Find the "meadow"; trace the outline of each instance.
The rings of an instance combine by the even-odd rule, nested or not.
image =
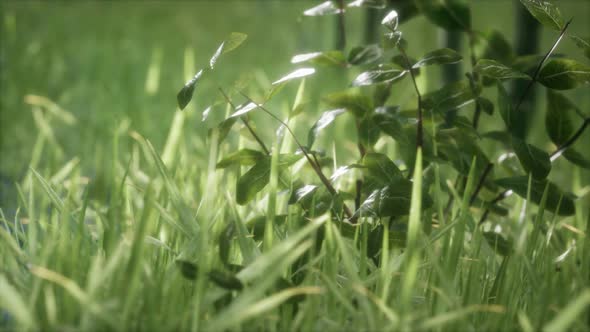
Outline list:
[[[433,143],[416,153],[416,141],[405,142],[394,135],[365,133],[349,99],[335,101],[335,93],[347,90],[369,66],[321,66],[313,62],[314,75],[272,84],[302,65],[292,63],[293,55],[337,49],[337,16],[305,16],[301,13],[319,3],[312,1],[231,1],[67,2],[3,1],[0,7],[0,331],[80,330],[281,331],[289,330],[370,331],[587,331],[590,327],[590,171],[579,165],[590,157],[590,132],[584,131],[573,143],[582,161],[552,160],[545,177],[568,194],[552,198],[550,186],[535,186],[537,168],[517,158],[505,142],[484,133],[501,132],[505,120],[495,86],[484,88],[479,96],[494,103],[494,113],[482,114],[476,132],[464,137],[477,141],[483,154],[494,164],[494,179],[526,173],[523,191],[490,205],[499,190],[497,181],[480,189],[478,156],[461,161],[462,173],[450,159],[439,158],[436,137],[455,132],[439,130],[436,112],[425,113],[424,130]],[[441,88],[444,74],[439,66],[421,68],[413,83],[409,78],[392,86],[386,105],[406,129],[415,133],[416,90],[433,91]],[[495,29],[512,41],[515,36],[515,1],[471,1],[473,27],[480,30]],[[415,57],[443,47],[442,30],[422,15],[400,23],[408,53]],[[536,83],[536,107],[528,123],[527,143],[550,153],[560,149],[547,123],[549,89]],[[574,17],[567,33],[588,37],[590,1],[556,1],[564,19]],[[366,43],[364,10],[354,8],[346,11],[346,50]],[[589,84],[562,92],[583,119],[572,120],[572,128],[590,122]],[[395,183],[408,190],[377,208],[368,190],[395,173]],[[201,68],[208,68],[183,111],[178,106],[177,93]],[[563,40],[555,52],[585,64],[590,61],[572,40]],[[246,40],[212,64],[215,50],[237,32]],[[553,46],[560,32],[541,28],[538,54],[543,55]],[[460,69],[470,71],[470,48],[462,47]],[[231,116],[254,100],[265,107]],[[336,113],[322,125],[316,121],[335,108],[348,110]],[[457,111],[471,119],[471,110],[478,101]],[[247,177],[257,165],[265,165],[258,177]],[[358,91],[376,94],[378,88],[361,86]],[[345,219],[344,206],[349,206],[356,217]],[[321,183],[316,165],[330,184]],[[571,196],[571,211],[561,214]]]

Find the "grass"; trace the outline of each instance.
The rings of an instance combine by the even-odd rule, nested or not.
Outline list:
[[[270,9],[237,2],[222,8],[207,2],[188,6],[202,22],[195,23],[191,12],[153,4],[135,16],[133,1],[111,10],[96,3],[79,6],[3,3],[3,37],[13,48],[2,48],[2,53],[16,65],[8,70],[12,82],[2,73],[2,145],[0,218],[0,330],[153,330],[210,331],[359,330],[464,331],[468,330],[585,331],[590,327],[589,173],[558,160],[551,177],[578,195],[575,217],[561,218],[516,196],[508,199],[509,215],[485,226],[499,228],[514,243],[510,255],[499,255],[475,224],[483,211],[469,207],[470,194],[478,180],[471,171],[462,194],[448,180],[455,176],[446,165],[424,167],[417,152],[410,217],[391,225],[377,241],[381,255],[378,261],[367,258],[374,219],[348,230],[325,214],[308,219],[297,205],[288,205],[288,196],[281,188],[277,154],[272,154],[269,186],[252,203],[242,206],[236,203],[235,185],[243,169],[218,170],[215,163],[240,147],[257,147],[247,132],[235,128],[221,145],[218,132],[207,130],[231,110],[224,105],[217,106],[207,122],[201,122],[201,111],[214,99],[216,85],[231,85],[237,80],[247,80],[254,96],[263,94],[271,80],[289,71],[289,56],[303,49],[329,48],[331,35],[320,41],[313,40],[313,30],[329,31],[332,24],[315,22],[305,29],[295,25],[297,14],[310,5],[301,1]],[[184,81],[205,63],[219,41],[238,26],[220,27],[204,41],[194,32],[212,25],[225,15],[251,23],[249,44],[218,65],[228,68],[203,87],[195,102],[184,113],[174,109],[174,96]],[[317,139],[339,167],[355,161],[355,147],[346,131],[349,125],[344,118]],[[297,30],[304,41],[285,40],[277,51],[263,43],[267,27],[239,15],[241,9],[276,15],[277,35],[290,37]],[[278,124],[262,114],[255,114],[252,122],[272,151],[292,152],[295,148],[291,137],[274,135]],[[107,17],[119,24],[100,33],[79,28],[99,40],[69,39],[71,26],[56,23],[58,14],[92,26]],[[268,109],[285,117],[293,102],[297,86],[285,89]],[[344,82],[307,81],[313,110],[319,93],[343,88]],[[288,121],[300,138],[317,118],[315,110]],[[421,212],[422,180],[434,176],[437,180],[430,193],[435,205]],[[290,171],[311,182],[318,183],[310,167],[300,160]],[[351,172],[335,182],[337,189],[346,190],[355,186]],[[395,160],[395,149],[389,140],[377,144]],[[589,106],[583,91],[570,95],[582,105]],[[456,196],[448,214],[441,213],[450,194]],[[400,100],[412,95],[412,86],[401,86]],[[115,37],[116,26],[133,29]],[[417,82],[426,89],[437,83],[424,80]],[[419,26],[421,21],[410,23],[409,33]],[[577,146],[588,146],[588,133]],[[231,63],[241,56],[244,60],[240,65]],[[488,118],[490,127],[499,118]],[[435,227],[427,227],[437,215]],[[486,151],[496,157],[493,146]],[[361,21],[353,16],[350,24]]]

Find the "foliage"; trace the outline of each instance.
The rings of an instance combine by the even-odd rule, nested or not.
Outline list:
[[[247,89],[219,87],[219,99],[209,109],[227,106],[225,119],[211,128],[208,139],[209,157],[205,170],[192,167],[177,153],[182,126],[173,126],[162,155],[140,134],[134,133],[136,152],[148,163],[145,170],[131,159],[125,167],[113,162],[106,206],[95,201],[89,188],[80,196],[79,183],[64,187],[59,179],[81,179],[74,165],[67,165],[57,174],[45,174],[31,167],[19,190],[19,204],[31,222],[26,230],[2,216],[2,260],[6,266],[0,273],[0,306],[11,316],[3,325],[25,329],[100,329],[229,330],[292,329],[427,330],[435,329],[530,330],[585,330],[590,322],[579,318],[590,304],[587,261],[590,247],[579,223],[588,216],[583,199],[572,194],[587,183],[569,187],[555,181],[555,162],[564,158],[577,173],[590,166],[589,155],[573,147],[590,123],[590,117],[561,91],[588,87],[590,67],[576,59],[551,57],[565,35],[588,54],[585,39],[568,34],[568,24],[551,1],[521,0],[522,5],[543,25],[558,32],[550,50],[538,57],[517,56],[500,32],[479,32],[470,11],[478,4],[460,0],[404,1],[436,27],[463,32],[471,45],[468,58],[449,48],[434,49],[415,59],[408,54],[414,37],[403,33],[400,14],[383,0],[325,1],[302,12],[309,20],[335,16],[342,22],[351,11],[369,8],[381,13],[381,43],[296,54],[290,59],[295,68],[275,81],[262,96],[251,96]],[[523,96],[510,96],[506,83],[521,79],[546,88],[545,130],[551,144],[541,145],[517,134],[524,118],[519,113]],[[198,93],[199,85],[223,66],[221,57],[241,46],[247,35],[233,32],[222,42],[204,66],[178,91],[175,123],[182,123],[188,105]],[[346,89],[322,93],[321,102],[327,109],[315,116],[305,105],[307,80],[336,71],[353,74]],[[464,79],[425,92],[420,81],[434,67],[455,65],[468,60]],[[330,128],[348,120],[354,129],[333,139],[330,144],[355,147],[353,161],[341,165],[341,159],[322,150]],[[294,105],[280,116],[271,108],[273,99],[298,82]],[[305,145],[291,128],[301,116],[315,117],[308,129]],[[483,133],[478,125],[480,116],[502,120],[502,129]],[[410,84],[416,97],[406,104],[397,97],[396,87]],[[259,112],[273,119],[277,128],[257,127],[252,117]],[[245,130],[240,145],[227,142],[239,119]],[[563,265],[573,280],[553,274]],[[51,212],[36,216],[41,206]],[[504,202],[514,192],[519,198]],[[65,259],[52,261],[51,253]],[[564,291],[568,296],[548,297]]]

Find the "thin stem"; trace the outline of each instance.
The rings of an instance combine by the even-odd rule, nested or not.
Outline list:
[[[475,33],[471,32],[469,34],[470,60],[472,69],[472,75],[468,76],[471,88],[474,95],[476,91],[476,83],[479,83],[479,77],[478,73],[474,71],[477,60],[475,56]],[[473,122],[472,124],[474,129],[477,129],[479,123],[479,119],[481,114],[481,106],[478,100],[476,98],[475,103],[475,112],[473,118]]]
[[[474,202],[477,196],[483,187],[485,180],[491,171],[494,165],[494,164],[490,162],[486,166],[480,178],[476,188],[472,195],[470,199],[470,206]]]
[[[346,43],[346,37],[345,20],[344,16],[345,12],[345,7],[344,0],[338,0],[337,3],[340,12],[337,17],[337,43],[336,48],[343,51],[345,49]]]
[[[240,118],[251,134],[255,139],[267,155],[270,155],[270,152],[264,143],[259,136],[255,133],[254,129],[250,126],[248,121],[246,117],[242,116]],[[234,111],[235,112],[236,111],[236,107],[231,101],[226,93],[220,88],[219,89],[219,90],[226,100],[230,105]]]
[[[533,84],[537,81],[538,76],[544,64],[557,47],[564,35],[566,31],[573,19],[572,18],[565,24],[561,31],[559,36],[554,43],[549,51],[545,55],[540,62],[534,72],[532,79],[528,84],[520,98],[519,101],[514,109],[515,113],[519,109],[521,105]]]
[[[337,192],[328,179],[323,173],[319,164],[315,162],[310,155],[306,152],[304,147],[299,141],[287,123],[286,123],[268,110],[263,106],[253,101],[250,97],[239,91],[239,93],[251,102],[256,104],[260,109],[284,126],[290,134],[298,147],[302,152],[306,159],[320,179],[321,181],[332,196],[336,196]],[[357,218],[353,218],[353,214],[346,204],[343,204],[344,213],[351,223],[355,222]]]
[[[422,109],[422,98],[418,87],[416,81],[415,76],[412,70],[412,66],[407,55],[402,46],[397,46],[400,52],[404,58],[406,62],[407,66],[409,72],[417,95],[418,101],[418,114],[417,131],[416,144],[418,148],[423,146],[423,132]]]
[[[564,143],[554,152],[550,155],[550,160],[553,161],[561,156],[570,146],[574,144],[576,140],[580,137],[586,128],[590,123],[590,118],[586,118],[581,127],[576,131],[573,136]]]

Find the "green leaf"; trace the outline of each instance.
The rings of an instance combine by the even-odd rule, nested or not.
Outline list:
[[[406,57],[400,54],[396,55],[391,58],[391,63],[398,65],[401,68],[408,70],[413,66],[411,65],[417,62],[414,58],[410,57]],[[413,70],[413,71],[416,76],[420,73],[419,68],[417,68]]]
[[[412,66],[413,69],[418,68],[430,65],[437,64],[439,65],[444,64],[449,64],[456,63],[462,60],[462,56],[454,50],[447,48],[443,48],[428,53],[425,55]]]
[[[189,280],[196,280],[196,279],[198,275],[198,269],[197,265],[191,262],[184,260],[177,259],[175,262],[183,276],[184,277]]]
[[[216,168],[226,168],[233,165],[249,166],[254,164],[265,157],[266,155],[259,151],[245,148],[231,154],[226,157],[217,163]]]
[[[248,102],[248,103],[240,105],[236,107],[236,111],[230,115],[230,118],[237,118],[258,108],[263,105],[252,102]]]
[[[354,214],[357,215],[365,216],[369,215],[381,217],[396,217],[406,215],[410,212],[410,206],[412,190],[412,182],[403,178],[399,178],[393,183],[380,189],[373,191],[366,200],[362,203],[360,209]],[[432,201],[429,196],[423,193],[422,198],[422,209],[427,209],[432,205]]]
[[[564,27],[564,22],[560,12],[558,8],[552,1],[546,0],[519,0],[527,9],[531,14],[534,17],[542,24],[545,26],[555,30],[560,30]]]
[[[586,158],[586,155],[585,155],[570,147],[562,153],[563,157],[574,164],[587,169],[590,169],[590,160]]]
[[[440,112],[456,109],[463,107],[474,102],[477,96],[473,91],[468,81],[466,79],[448,84],[440,89],[423,95],[423,107],[428,110],[436,110]],[[479,90],[475,92],[479,95]]]
[[[236,117],[230,117],[222,121],[217,125],[217,129],[219,133],[219,142],[221,142],[226,138],[234,124],[237,122],[238,118]],[[208,134],[210,138],[212,133],[212,129],[210,129]]]
[[[353,48],[350,52],[348,56],[348,62],[352,65],[360,65],[369,64],[374,62],[381,58],[383,51],[378,45],[373,44],[366,46],[360,46]]]
[[[290,204],[294,204],[300,202],[301,200],[309,198],[310,196],[314,194],[319,187],[315,185],[302,185],[302,186],[295,189],[293,191],[288,203]]]
[[[266,225],[267,219],[268,219],[266,215],[257,216],[246,221],[245,224],[247,228],[250,232],[252,236],[255,241],[262,241],[264,237],[264,233]],[[276,215],[273,220],[275,225],[284,225],[287,218],[287,215]]]
[[[556,92],[547,89],[547,108],[545,122],[547,132],[552,142],[559,146],[566,142],[574,134],[574,124],[571,117],[572,112],[576,107],[573,103],[564,96]]]
[[[568,36],[573,40],[578,47],[584,51],[584,55],[588,58],[590,59],[590,38],[585,38],[573,35]]]
[[[355,0],[346,5],[349,7],[357,7],[372,8],[381,9],[385,8],[385,1],[383,0]]]
[[[242,290],[243,286],[242,282],[233,274],[229,272],[216,269],[212,269],[208,274],[209,279],[217,285],[222,288],[230,290]]]
[[[229,53],[241,45],[247,38],[246,34],[236,32],[232,32],[226,39],[218,48],[210,60],[210,68],[213,69],[220,56],[223,54]]]
[[[364,157],[362,163],[366,168],[366,170],[369,176],[374,178],[379,184],[385,185],[393,183],[403,177],[403,175],[399,169],[386,155],[379,153],[367,153]]]
[[[308,138],[307,149],[311,149],[316,138],[319,134],[321,130],[325,128],[334,121],[336,117],[342,114],[347,110],[344,109],[338,109],[334,110],[323,112],[319,120],[313,125],[308,134]]]
[[[474,49],[476,59],[492,59],[504,64],[509,64],[513,62],[514,58],[514,52],[512,49],[510,42],[507,41],[503,34],[496,30],[491,30],[491,31],[480,33],[475,33],[475,42]]]
[[[265,156],[265,158],[259,161],[238,179],[236,190],[236,202],[241,205],[245,205],[253,199],[257,193],[261,191],[268,183],[270,179],[270,163],[271,161],[269,156]],[[297,155],[288,154],[279,156],[279,162],[278,166],[281,171],[294,163],[302,157],[302,155]]]
[[[512,144],[514,151],[523,167],[527,173],[531,173],[535,179],[543,179],[547,177],[551,169],[551,161],[548,153],[532,145],[528,144],[516,137],[512,137]]]
[[[539,204],[546,186],[548,186],[547,198],[545,208],[560,215],[573,215],[575,212],[574,200],[576,197],[569,193],[564,193],[552,182],[545,180],[537,180],[533,179],[531,188],[530,197],[535,204]],[[511,190],[521,197],[526,199],[528,190],[528,176],[517,176],[494,180],[496,184],[504,188]],[[562,197],[558,212],[557,210],[560,198]]]
[[[270,176],[270,160],[266,159],[260,161],[239,178],[236,190],[236,200],[238,204],[243,205],[254,199],[255,195],[263,189],[268,184]]]
[[[333,1],[326,1],[322,3],[321,4],[311,8],[304,11],[303,15],[308,16],[321,16],[328,15],[339,14],[344,11],[343,10],[337,7]]]
[[[462,30],[466,31],[470,30],[471,24],[471,18],[468,4],[464,1],[460,0],[439,0],[435,1],[431,0],[416,0],[415,2],[420,11],[433,23],[445,29],[454,30]]]
[[[516,133],[522,132],[521,128],[525,125],[525,120],[526,118],[524,112],[516,112],[514,111],[511,103],[511,99],[508,94],[502,83],[498,83],[498,109],[501,116],[505,124],[508,131],[512,134],[520,138],[522,138]]]
[[[300,68],[284,76],[278,80],[272,83],[274,85],[280,84],[286,82],[296,79],[309,76],[315,73],[315,69],[313,68]]]
[[[292,64],[301,63],[309,63],[318,65],[335,66],[342,66],[346,65],[346,60],[342,52],[337,50],[332,51],[318,52],[299,54],[292,57],[291,62]]]
[[[333,93],[323,97],[323,101],[332,108],[343,108],[347,110],[352,112],[356,117],[361,117],[368,113],[372,111],[373,107],[372,101],[370,97],[362,93],[357,89],[349,89],[339,92]]]
[[[483,75],[494,79],[501,80],[521,78],[529,80],[532,79],[527,75],[517,71],[494,60],[486,59],[480,59],[477,63],[473,70]]]
[[[374,115],[374,122],[378,125],[382,132],[392,137],[401,146],[410,146],[411,142],[402,124],[398,119],[391,115],[387,114],[378,114],[380,113]]]
[[[570,59],[557,59],[551,61],[543,67],[539,73],[538,80],[540,83],[549,88],[559,90],[566,90],[575,88],[582,84],[586,84],[590,83],[590,66],[582,64]]]
[[[237,32],[233,32],[228,36],[230,37],[226,38],[224,48],[222,54],[226,54],[234,50],[242,44],[247,38],[247,34]]]
[[[492,115],[494,110],[494,104],[488,99],[483,97],[479,97],[478,96],[477,101],[480,106],[482,111],[489,115]]]
[[[395,10],[392,10],[382,19],[381,24],[383,25],[393,32],[395,32],[397,29],[399,23],[399,19],[398,14]]]
[[[482,233],[485,239],[492,248],[499,254],[503,256],[507,256],[511,254],[514,250],[514,246],[513,241],[508,240],[504,236],[499,233],[492,231],[488,231]]]
[[[392,66],[381,64],[376,69],[364,72],[357,76],[352,83],[353,86],[363,86],[376,84],[381,83],[391,83],[395,82],[404,78],[408,71],[404,70],[400,70]]]
[[[357,130],[358,142],[363,145],[367,147],[372,147],[377,141],[379,139],[380,133],[379,127],[377,125],[373,120],[373,117],[368,116],[361,118],[358,124]]]
[[[193,95],[196,84],[203,74],[203,70],[200,70],[195,76],[184,85],[177,95],[177,102],[180,109],[183,110],[188,104],[191,100]]]
[[[400,31],[397,31],[393,32],[389,32],[384,34],[382,38],[382,43],[383,49],[388,50],[395,49],[398,45],[402,39],[402,32]]]

